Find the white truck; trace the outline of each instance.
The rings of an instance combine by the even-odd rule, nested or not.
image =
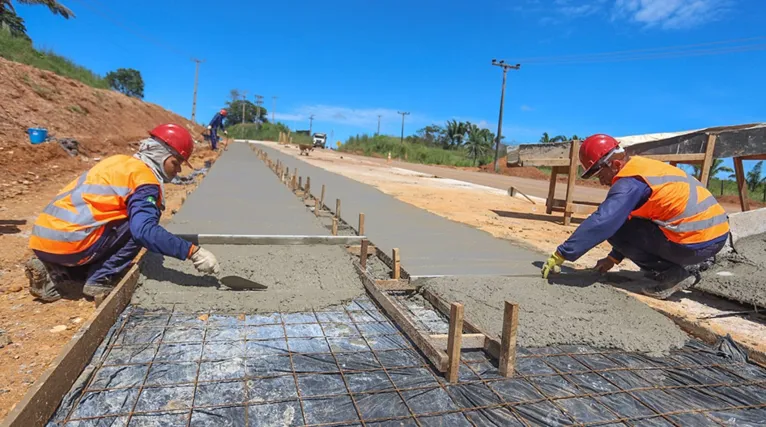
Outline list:
[[[313,145],[314,147],[318,147],[323,149],[326,147],[327,135],[323,133],[314,133],[313,136]]]

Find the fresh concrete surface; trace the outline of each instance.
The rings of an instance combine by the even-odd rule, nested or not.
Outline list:
[[[734,246],[734,251],[717,257],[716,264],[713,268],[703,273],[703,280],[696,286],[700,290],[749,305],[756,305],[766,309],[766,233],[739,238]]]
[[[356,225],[359,212],[365,213],[365,233],[375,244],[388,253],[394,248],[400,248],[403,267],[412,275],[472,275],[495,274],[538,274],[540,270],[532,263],[544,260],[546,255],[494,237],[487,233],[441,217],[398,200],[372,187],[314,166],[262,144],[255,144],[267,153],[272,160],[280,160],[293,171],[297,166],[300,177],[311,177],[312,193],[318,196],[322,185],[326,186],[325,204],[334,212],[336,199],[341,198],[341,217],[350,224]]]
[[[219,283],[216,277],[197,273],[191,263],[149,253],[142,262],[140,284],[133,296],[133,304],[150,309],[170,308],[175,305],[176,311],[195,312],[211,310],[237,313],[260,312],[291,312],[318,309],[347,301],[364,294],[364,289],[353,266],[350,255],[341,247],[324,245],[316,246],[242,246],[212,245],[206,247],[217,256],[221,266],[220,277],[235,275],[269,287],[265,290],[253,291],[234,291]]]
[[[539,347],[563,344],[578,344],[589,345],[599,348],[615,348],[630,351],[636,351],[659,355],[684,345],[688,337],[667,317],[634,298],[609,286],[597,283],[587,286],[573,286],[550,284],[542,279],[498,277],[470,277],[465,276],[423,279],[415,281],[415,285],[424,286],[450,302],[462,302],[465,306],[465,316],[485,329],[488,333],[500,336],[502,328],[504,300],[520,304],[518,335],[518,345],[525,347]]]
[[[734,245],[736,245],[739,239],[754,235],[766,233],[766,208],[762,208],[745,212],[740,212],[732,214],[729,217],[731,233],[731,240]]]
[[[330,233],[308,212],[306,208],[287,187],[280,183],[275,175],[256,155],[246,143],[233,143],[219,158],[196,190],[188,198],[181,209],[173,218],[167,229],[173,233],[186,234],[249,234],[272,235],[326,235]]]

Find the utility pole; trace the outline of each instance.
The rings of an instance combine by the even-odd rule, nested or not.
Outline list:
[[[494,160],[494,170],[497,174],[499,171],[498,161],[500,144],[502,137],[502,126],[504,106],[504,98],[506,83],[507,72],[509,69],[518,70],[520,69],[520,64],[512,65],[506,64],[504,60],[498,61],[496,59],[492,59],[492,65],[501,67],[503,71],[503,76],[501,94],[499,116],[497,136]]]
[[[410,112],[403,112],[397,111],[397,113],[402,115],[401,137],[400,141],[403,145],[404,129],[404,123],[405,117],[406,115],[410,115]]]
[[[244,125],[245,121],[245,115],[246,99],[247,91],[242,91],[241,95],[242,97],[242,122]]]
[[[272,123],[276,123],[275,120],[276,102],[277,96],[272,96],[273,105],[272,110]]]
[[[260,123],[261,116],[260,115],[260,106],[262,105],[263,101],[263,96],[259,95],[255,95],[256,101],[257,114],[256,117],[256,124],[259,125]]]
[[[380,134],[380,130],[381,116],[383,116],[379,114],[377,117],[378,117],[378,122],[376,135],[378,135]]]
[[[195,59],[193,57],[192,61],[196,62],[195,67],[195,78],[194,82],[193,101],[191,116],[191,121],[195,123],[196,113],[196,104],[197,98],[198,80],[199,70],[200,64],[205,60]]]
[[[312,113],[309,118],[310,122],[309,136],[313,135],[312,134],[313,124],[313,120],[315,116]]]

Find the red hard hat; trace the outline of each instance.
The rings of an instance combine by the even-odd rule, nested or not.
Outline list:
[[[579,151],[579,158],[582,165],[586,169],[582,176],[584,178],[589,178],[605,165],[600,161],[613,151],[619,147],[618,141],[609,135],[601,134],[595,134],[585,139],[582,144]]]
[[[220,112],[221,115],[226,116],[227,116],[227,110],[225,109],[221,109]]]
[[[179,125],[171,123],[163,124],[157,126],[149,132],[150,135],[166,144],[169,147],[178,155],[183,158],[183,160],[188,161],[193,151],[194,142],[192,136],[188,130]]]

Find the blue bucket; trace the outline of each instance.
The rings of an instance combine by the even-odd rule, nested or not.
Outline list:
[[[39,144],[45,142],[47,138],[48,134],[48,130],[44,128],[29,128],[28,131],[29,137],[31,144]]]

